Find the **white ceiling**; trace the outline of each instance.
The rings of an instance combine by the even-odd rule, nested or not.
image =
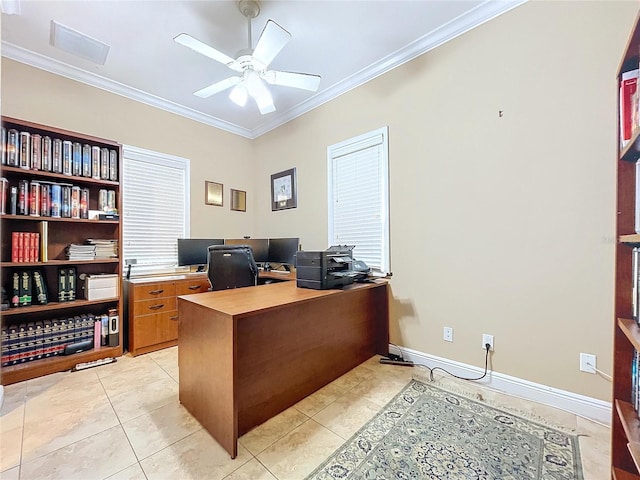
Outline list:
[[[323,78],[316,93],[279,86],[270,86],[276,108],[274,113],[261,115],[251,99],[244,108],[230,102],[227,90],[205,99],[194,96],[193,92],[234,74],[227,67],[174,42],[173,38],[180,33],[187,33],[234,58],[238,51],[248,47],[247,19],[238,11],[236,0],[151,0],[21,0],[19,15],[2,14],[2,55],[193,119],[250,138],[254,138],[419,55],[520,4],[526,0],[263,0],[259,17],[252,21],[253,48],[268,18],[272,19],[292,34],[292,38],[271,64],[271,69],[318,74]],[[50,45],[50,26],[52,20],[109,45],[110,49],[104,65],[99,65]]]

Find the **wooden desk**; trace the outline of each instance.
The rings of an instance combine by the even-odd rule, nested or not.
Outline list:
[[[210,286],[207,275],[202,273],[156,276],[132,278],[124,281],[124,293],[126,309],[125,326],[128,334],[126,344],[129,351],[133,356],[150,352],[176,345],[178,340],[178,325],[177,296],[193,293],[206,292]]]
[[[236,458],[238,437],[329,383],[377,353],[388,355],[388,292],[386,283],[350,285],[343,290],[317,290],[297,288],[295,282],[280,282],[266,285],[182,296],[178,298],[179,326],[179,400],[188,410],[230,454],[232,458]]]

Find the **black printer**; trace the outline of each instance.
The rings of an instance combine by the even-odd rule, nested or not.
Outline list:
[[[296,275],[297,287],[309,288],[319,290],[337,288],[353,283],[355,279],[359,274],[352,270],[353,259],[352,254],[353,246],[333,246],[325,251],[298,251],[296,259]]]

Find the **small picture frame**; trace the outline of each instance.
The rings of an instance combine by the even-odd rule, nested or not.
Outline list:
[[[234,211],[239,211],[246,212],[246,191],[231,189],[230,192],[231,202],[230,209]]]
[[[209,181],[205,181],[205,204],[215,206],[223,206],[223,184]]]
[[[272,211],[276,211],[281,210],[295,208],[297,207],[296,167],[271,175],[271,197]]]

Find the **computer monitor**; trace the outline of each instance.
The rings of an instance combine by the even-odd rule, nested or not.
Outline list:
[[[275,263],[284,265],[288,270],[288,266],[295,266],[296,254],[299,248],[299,238],[269,238],[268,261],[270,263]]]
[[[224,245],[224,239],[199,239],[190,238],[186,239],[177,239],[178,263],[179,266],[188,266],[197,265],[202,271],[208,260],[208,247],[211,245]]]
[[[254,261],[258,263],[263,263],[268,261],[269,239],[237,238],[235,239],[225,239],[224,243],[227,245],[247,245],[252,248],[253,252]]]

